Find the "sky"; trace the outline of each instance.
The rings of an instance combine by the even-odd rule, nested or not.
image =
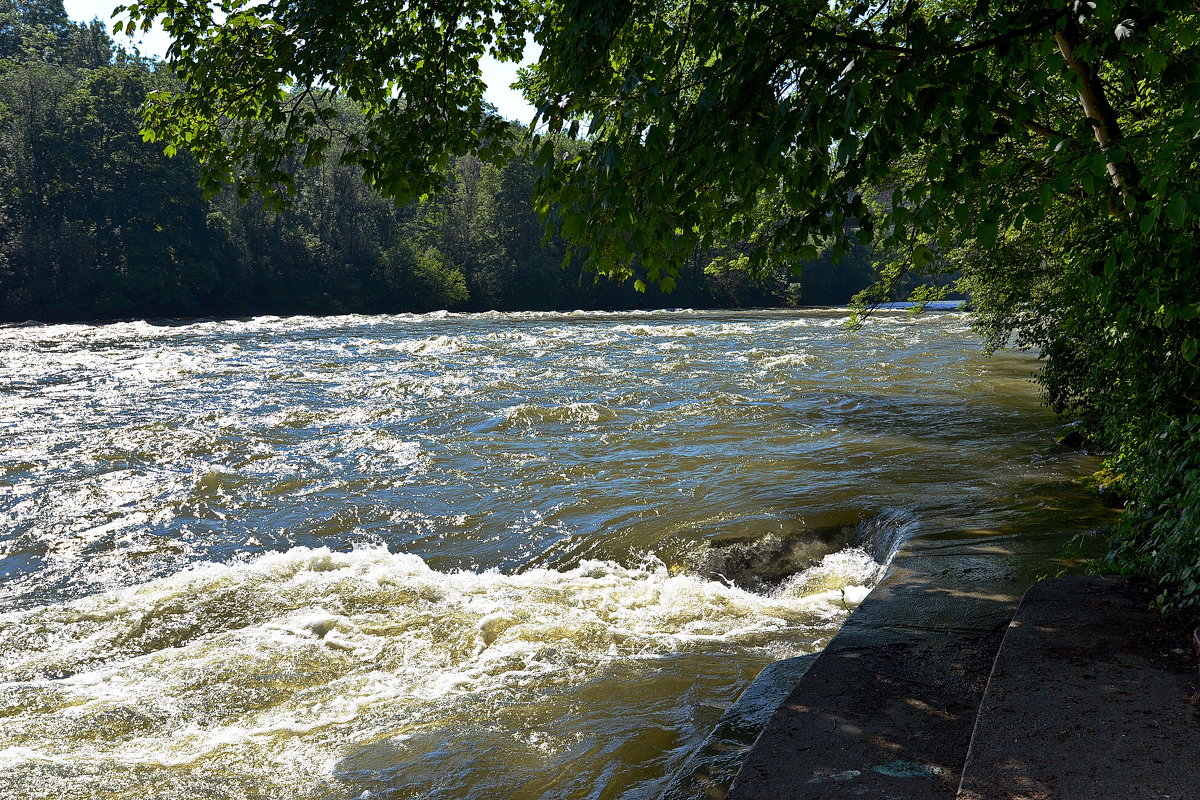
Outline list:
[[[485,99],[497,107],[503,117],[528,124],[533,118],[534,108],[526,102],[519,92],[509,87],[516,79],[516,72],[520,65],[498,62],[490,58],[483,58],[481,64],[484,78],[488,86]],[[111,12],[123,0],[64,0],[64,7],[72,20],[87,21],[97,17],[108,22],[111,30]],[[143,55],[162,57],[170,41],[165,33],[157,28],[134,39],[124,36],[115,37],[118,42],[127,46],[135,44]],[[538,46],[531,42],[526,45],[525,62],[536,60],[539,50]]]

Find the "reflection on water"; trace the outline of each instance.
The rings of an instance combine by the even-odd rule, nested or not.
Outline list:
[[[1008,535],[1087,529],[1105,516],[1069,482],[1094,464],[1053,444],[1052,425],[1028,379],[1036,362],[1017,353],[982,359],[960,313],[915,318],[881,313],[860,333],[848,332],[840,312],[661,312],[641,314],[483,314],[18,327],[0,330],[0,574],[0,795],[27,798],[653,798],[739,691],[768,661],[818,649],[875,582],[900,537],[970,530]]]

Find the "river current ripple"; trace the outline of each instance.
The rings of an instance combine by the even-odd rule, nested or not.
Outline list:
[[[1053,443],[1053,419],[1038,404],[1033,358],[1016,352],[984,358],[963,314],[878,314],[859,332],[849,331],[844,311],[453,314],[9,327],[0,334],[0,797],[316,800],[360,798],[653,798],[755,673],[772,660],[819,649],[879,578],[900,539],[962,530],[998,537],[1089,528],[1101,515],[1070,481],[1096,464]]]

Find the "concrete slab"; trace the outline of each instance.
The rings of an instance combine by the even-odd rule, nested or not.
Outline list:
[[[1077,576],[1039,583],[1029,590],[1006,633],[981,706],[958,798],[962,800],[1193,800],[1200,797],[1200,708],[1197,704],[1197,673],[1186,627],[1169,624],[1148,608],[1149,594],[1123,579]]]
[[[911,542],[901,549],[887,577],[858,608],[768,722],[740,769],[728,794],[729,800],[831,800],[868,797],[883,800],[913,800],[955,796],[975,717],[996,652],[1022,593],[1041,573],[1054,568],[1050,554],[1060,554],[1064,538],[1048,537],[975,537]]]

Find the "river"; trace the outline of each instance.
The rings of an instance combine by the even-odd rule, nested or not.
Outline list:
[[[847,329],[845,311],[451,314],[7,327],[0,336],[0,797],[78,799],[395,800],[399,798],[654,798],[743,687],[770,661],[820,649],[881,574],[902,539],[964,530],[995,536],[1090,530],[1108,514],[1072,482],[1097,461],[1054,444],[1054,424],[1030,378],[1037,360],[1022,352],[982,356],[965,314],[879,312],[860,332]]]

